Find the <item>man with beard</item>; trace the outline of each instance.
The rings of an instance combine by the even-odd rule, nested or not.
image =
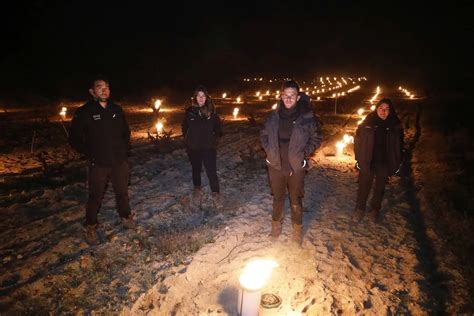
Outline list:
[[[282,231],[283,213],[285,195],[287,190],[289,195],[293,233],[291,240],[300,248],[302,241],[302,199],[304,195],[304,179],[309,167],[308,157],[321,145],[322,139],[321,129],[314,115],[310,104],[302,99],[299,93],[299,86],[297,82],[292,80],[283,82],[281,97],[276,110],[268,115],[264,128],[261,132],[261,144],[266,153],[266,160],[270,185],[273,196],[272,229],[270,234],[274,239],[278,238]]]
[[[98,244],[97,227],[97,214],[101,204],[106,186],[110,179],[115,195],[117,209],[123,225],[126,229],[135,229],[136,225],[133,220],[129,203],[128,188],[130,170],[129,169],[128,156],[130,149],[130,130],[123,111],[121,107],[110,100],[109,81],[102,77],[97,77],[92,83],[89,92],[94,99],[77,109],[72,120],[69,141],[70,145],[78,152],[85,155],[88,161],[88,200],[86,206],[86,219],[85,223],[86,239],[90,245]]]

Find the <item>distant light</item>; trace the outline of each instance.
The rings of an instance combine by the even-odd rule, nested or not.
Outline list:
[[[157,99],[154,104],[155,109],[158,110],[160,107],[162,103],[163,102],[159,99]]]

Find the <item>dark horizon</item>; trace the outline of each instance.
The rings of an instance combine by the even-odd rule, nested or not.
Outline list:
[[[151,91],[166,89],[189,92],[199,83],[212,87],[226,86],[245,76],[287,76],[307,79],[322,75],[366,76],[370,79],[393,83],[402,82],[432,91],[466,88],[472,77],[468,62],[472,52],[468,39],[473,28],[467,16],[471,5],[463,4],[431,8],[408,6],[362,7],[343,1],[288,6],[284,3],[254,4],[246,8],[218,8],[220,14],[210,15],[208,9],[197,4],[183,8],[174,7],[165,11],[161,5],[100,3],[69,3],[37,1],[33,4],[18,4],[2,22],[2,28],[11,30],[5,42],[7,49],[1,52],[0,66],[3,70],[0,92],[4,98],[20,100],[25,93],[52,99],[86,95],[90,78],[100,73],[106,75],[119,95],[136,97],[145,96]],[[450,81],[448,76],[454,76],[459,82]]]

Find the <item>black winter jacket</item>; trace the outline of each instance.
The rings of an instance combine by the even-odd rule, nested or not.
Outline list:
[[[296,105],[302,107],[300,114],[293,123],[294,124],[289,143],[288,154],[291,167],[294,172],[307,168],[308,164],[306,160],[322,143],[322,134],[320,126],[315,118],[312,110],[309,104],[300,100]],[[266,153],[267,157],[266,159],[267,165],[281,171],[281,162],[278,133],[279,127],[279,107],[284,106],[280,100],[277,110],[270,113],[267,118],[264,128],[261,132],[260,137],[262,146]]]
[[[77,151],[85,155],[92,163],[96,163],[100,165],[108,166],[126,161],[130,150],[130,130],[123,111],[120,106],[109,101],[106,108],[103,108],[98,101],[90,101],[77,109],[72,120],[69,138],[70,145]]]
[[[361,123],[357,129],[354,141],[355,158],[359,169],[364,172],[369,172],[371,169],[374,156],[375,135],[377,128],[382,128],[375,124],[376,121],[370,117],[378,114],[374,111]],[[387,122],[386,131],[385,148],[386,152],[382,156],[387,160],[385,161],[390,175],[394,174],[399,170],[402,161],[403,145],[404,134],[401,122],[398,118],[394,117],[391,122]]]
[[[217,143],[217,138],[222,135],[220,118],[214,111],[206,115],[200,111],[199,107],[195,106],[192,106],[186,109],[185,116],[182,125],[182,132],[187,150],[188,149],[195,150],[215,148]]]

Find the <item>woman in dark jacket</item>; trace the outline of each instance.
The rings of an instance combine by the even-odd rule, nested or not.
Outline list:
[[[375,222],[379,214],[388,178],[399,171],[402,159],[403,143],[404,134],[401,122],[397,115],[392,101],[387,98],[383,98],[377,103],[375,111],[369,114],[366,118],[359,126],[356,132],[355,141],[355,157],[359,171],[356,207],[353,216],[353,221],[360,222],[366,213],[366,204],[372,185],[374,178],[376,178],[369,210],[369,219]]]
[[[202,165],[204,165],[212,193],[214,207],[219,210],[222,206],[219,184],[216,169],[216,139],[221,136],[221,122],[219,117],[215,111],[214,105],[205,87],[199,85],[193,94],[192,103],[186,110],[184,119],[182,123],[182,131],[188,156],[192,167],[192,176],[194,187],[192,199],[192,203],[195,208],[200,208],[202,199],[201,178]]]

